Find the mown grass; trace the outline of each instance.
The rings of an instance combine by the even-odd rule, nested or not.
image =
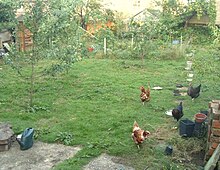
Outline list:
[[[198,85],[201,81],[204,88],[199,98],[192,102],[189,96],[178,97],[173,95],[173,91],[176,87],[176,84],[182,84],[187,86],[186,60],[185,59],[171,60],[151,60],[145,59],[144,62],[140,60],[126,60],[96,59],[92,58],[83,60],[74,64],[68,74],[64,73],[53,77],[46,77],[37,79],[35,84],[36,92],[34,96],[35,112],[31,113],[26,111],[26,107],[28,103],[28,89],[29,85],[28,80],[23,79],[18,75],[8,66],[1,63],[2,70],[0,70],[0,92],[1,96],[0,103],[0,113],[1,121],[8,122],[12,124],[15,133],[19,133],[24,129],[28,127],[34,127],[37,140],[54,143],[58,133],[73,134],[73,139],[69,145],[78,145],[82,146],[82,150],[78,152],[76,156],[58,165],[55,169],[80,169],[92,159],[104,152],[113,155],[121,157],[121,162],[131,166],[138,170],[147,168],[150,169],[182,169],[186,168],[197,169],[199,165],[193,164],[191,159],[191,155],[204,150],[206,145],[206,140],[195,138],[183,139],[178,134],[178,130],[170,130],[178,124],[170,117],[165,115],[165,111],[169,110],[176,106],[178,100],[183,100],[184,112],[184,117],[193,120],[193,115],[201,110],[208,110],[208,102],[214,99],[219,99],[220,96],[217,88],[217,84],[215,79],[210,80],[208,75],[203,75],[203,79],[194,78],[193,83]],[[141,149],[138,150],[131,138],[132,125],[135,119],[143,129],[149,130],[152,134],[144,143]],[[164,87],[161,91],[151,90],[151,101],[143,106],[139,97],[140,92],[139,88],[142,84],[146,86],[150,81],[151,87],[158,86]],[[174,152],[173,156],[166,156],[164,153],[164,147],[169,144],[174,145]],[[43,61],[40,65],[44,66],[47,61]]]

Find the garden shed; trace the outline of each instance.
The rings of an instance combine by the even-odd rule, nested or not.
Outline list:
[[[24,51],[31,48],[33,44],[32,37],[31,39],[32,34],[29,29],[26,28],[23,22],[22,16],[20,16],[17,18],[19,23],[17,30],[17,37],[18,39],[17,44],[20,51]]]
[[[191,16],[187,21],[187,25],[207,25],[209,22],[209,17],[208,15],[204,15],[199,18],[198,19],[197,14],[196,16],[195,14]],[[215,20],[216,25],[220,25],[220,0],[216,0],[216,22]]]
[[[31,30],[28,30],[25,26],[23,22],[23,16],[25,13],[24,9],[22,6],[19,10],[18,8],[16,12],[16,17],[18,21],[19,24],[18,25],[16,33],[17,35],[17,42],[16,40],[18,48],[20,51],[24,51],[28,49],[32,46],[33,42],[31,37],[32,35],[30,31]]]

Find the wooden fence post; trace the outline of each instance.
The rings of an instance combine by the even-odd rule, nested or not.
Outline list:
[[[106,42],[107,44],[106,39],[105,37],[104,40],[104,53],[106,56],[107,52],[107,47]]]
[[[2,41],[0,37],[0,50],[3,46],[2,45]]]
[[[217,148],[215,150],[213,154],[209,160],[206,164],[204,168],[204,170],[214,170],[214,168],[215,168],[217,163],[219,159],[220,153],[220,143]]]
[[[132,33],[131,45],[132,49],[133,48],[134,40],[133,34]]]

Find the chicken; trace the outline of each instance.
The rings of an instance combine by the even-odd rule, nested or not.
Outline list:
[[[140,145],[140,143],[141,145],[150,134],[150,132],[148,131],[142,130],[139,126],[137,122],[135,121],[133,125],[132,138],[135,143],[139,149]]]
[[[199,96],[200,94],[201,84],[198,86],[194,88],[192,85],[192,83],[190,83],[187,93],[192,99],[193,100]]]
[[[172,117],[173,115],[174,119],[178,120],[176,121],[178,122],[180,118],[184,115],[183,113],[183,109],[182,102],[180,102],[178,106],[174,109],[172,111]]]
[[[141,86],[140,89],[141,91],[140,98],[144,106],[144,103],[150,101],[150,86],[149,84],[147,90],[143,87],[145,86]]]

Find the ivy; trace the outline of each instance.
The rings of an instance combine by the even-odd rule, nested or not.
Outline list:
[[[198,0],[194,2],[189,4],[188,9],[189,12],[196,13],[196,14],[199,20],[203,15],[208,15],[210,20],[210,23],[208,24],[214,25],[216,20],[216,5],[215,0],[206,1],[202,0]]]

